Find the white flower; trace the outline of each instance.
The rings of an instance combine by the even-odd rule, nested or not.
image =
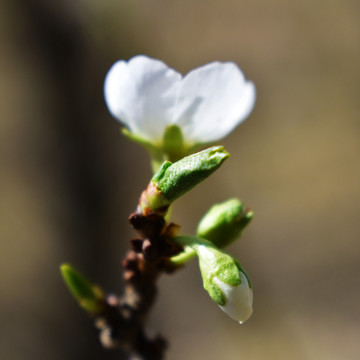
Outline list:
[[[183,77],[180,73],[170,68],[161,61],[141,55],[132,58],[128,62],[121,60],[113,65],[106,76],[104,90],[106,103],[112,115],[126,126],[133,137],[161,148],[165,131],[170,125],[177,125],[181,130],[186,148],[196,145],[214,142],[228,135],[234,128],[248,117],[255,103],[256,93],[254,84],[246,80],[240,69],[233,62],[213,62],[193,70]]]
[[[222,310],[228,315],[232,318],[237,321],[241,324],[248,320],[251,315],[253,311],[252,307],[253,299],[253,294],[252,290],[249,285],[248,281],[245,275],[241,271],[241,283],[235,286],[229,285],[220,280],[219,278],[215,277],[212,280],[221,290],[224,294],[226,299],[226,302],[224,306],[219,305]]]

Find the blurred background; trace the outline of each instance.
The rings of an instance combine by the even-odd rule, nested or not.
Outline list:
[[[360,2],[353,0],[320,1],[250,0],[122,0],[94,1],[0,0],[0,240],[0,355],[1,359],[120,359],[120,354],[102,350],[91,322],[70,296],[61,280],[58,269],[61,262],[70,262],[108,291],[121,292],[121,262],[133,233],[127,222],[128,214],[133,211],[139,195],[151,176],[147,152],[120,135],[120,124],[109,115],[104,103],[102,89],[105,74],[114,61],[142,54],[161,59],[183,73],[213,60],[234,61],[257,86],[258,100],[252,116],[222,142],[233,155],[220,171],[178,202],[172,218],[181,224],[184,233],[192,233],[203,213],[214,203],[237,196],[255,211],[255,219],[240,241],[228,249],[240,260],[252,279],[254,287],[254,315],[242,327],[226,316],[210,299],[202,287],[200,275],[195,261],[175,275],[161,277],[158,301],[149,319],[149,332],[162,332],[171,343],[166,357],[173,360],[262,359],[358,359],[360,354],[360,242],[359,140],[360,122]]]

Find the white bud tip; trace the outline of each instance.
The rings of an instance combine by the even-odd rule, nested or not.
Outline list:
[[[249,286],[246,276],[241,272],[241,284],[234,286],[229,285],[223,282],[215,276],[212,281],[221,289],[225,296],[226,300],[225,306],[219,306],[229,316],[241,324],[250,318],[253,311],[252,307],[253,299],[253,294],[252,290]]]

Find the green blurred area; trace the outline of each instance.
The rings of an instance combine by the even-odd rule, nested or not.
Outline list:
[[[67,292],[58,270],[60,262],[69,261],[108,291],[121,292],[121,262],[133,233],[127,222],[127,215],[134,210],[139,195],[151,176],[146,152],[120,135],[119,125],[108,113],[103,100],[102,90],[104,75],[115,60],[141,54],[159,58],[183,73],[212,60],[234,60],[257,86],[258,100],[252,116],[222,142],[232,155],[220,171],[178,202],[172,218],[181,224],[184,233],[194,233],[198,220],[212,204],[236,195],[255,211],[255,218],[241,240],[229,249],[238,258],[251,277],[254,288],[254,314],[246,324],[239,326],[218,309],[201,287],[201,278],[195,261],[180,273],[161,278],[158,302],[149,320],[149,328],[163,333],[169,341],[168,359],[317,359],[358,359],[360,351],[360,288],[358,278],[360,271],[359,183],[360,127],[360,3],[356,1],[213,0],[183,1],[146,0],[54,2],[41,0],[5,2],[0,1],[0,113],[0,272],[0,359],[119,359],[119,355],[101,349],[92,325]]]

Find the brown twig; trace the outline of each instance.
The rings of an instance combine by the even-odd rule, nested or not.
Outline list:
[[[133,213],[128,220],[139,236],[130,241],[131,250],[127,254],[123,262],[125,287],[124,294],[119,298],[113,295],[108,297],[104,312],[96,320],[96,325],[100,330],[100,339],[103,346],[107,348],[120,348],[127,351],[129,355],[136,354],[144,360],[159,360],[164,358],[164,354],[167,344],[164,338],[159,335],[151,340],[145,333],[144,324],[148,313],[154,302],[157,293],[156,282],[160,274],[176,270],[169,262],[170,257],[182,251],[181,247],[172,244],[167,240],[175,235],[180,227],[172,223],[167,224],[162,216],[152,213],[144,215],[140,213]]]

